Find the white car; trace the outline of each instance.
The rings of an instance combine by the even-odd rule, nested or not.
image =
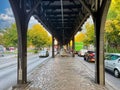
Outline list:
[[[105,55],[105,68],[113,72],[115,77],[118,77],[116,78],[120,77],[120,53],[108,53],[106,54]]]
[[[82,49],[78,52],[78,56],[84,57],[85,53],[89,50],[83,49]]]
[[[41,51],[40,50],[39,57],[48,57],[49,56],[49,52],[45,50]]]

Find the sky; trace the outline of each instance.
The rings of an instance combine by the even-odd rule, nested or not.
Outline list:
[[[15,19],[10,5],[9,0],[0,0],[0,29],[3,29],[10,26],[12,23],[15,23]],[[38,21],[33,18],[35,17],[31,17],[30,21],[28,26],[30,27],[34,24],[38,23]]]
[[[5,13],[5,10],[3,9],[10,8],[10,5],[8,0],[1,0],[0,3],[1,4],[0,7],[0,13]]]

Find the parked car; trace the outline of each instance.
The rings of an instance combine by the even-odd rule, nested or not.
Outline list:
[[[84,60],[91,62],[94,62],[95,60],[95,52],[93,51],[87,51],[84,56]]]
[[[106,54],[105,55],[105,68],[113,72],[115,77],[118,77],[116,78],[120,77],[120,53],[108,53]]]
[[[82,49],[78,52],[78,56],[84,57],[84,56],[87,51],[86,49]]]
[[[40,50],[39,57],[48,57],[49,56],[49,52],[46,50],[42,50],[41,52]]]

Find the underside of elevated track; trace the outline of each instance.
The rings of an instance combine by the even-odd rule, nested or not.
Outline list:
[[[29,21],[32,15],[33,16],[46,28],[47,31],[51,33],[53,39],[53,45],[54,43],[54,38],[58,41],[60,45],[64,45],[68,44],[72,39],[74,43],[74,37],[77,32],[80,31],[82,26],[89,16],[91,16],[93,20],[95,29],[95,33],[96,45],[95,43],[96,51],[96,75],[95,79],[96,83],[103,85],[105,84],[105,80],[104,63],[104,29],[106,17],[107,15],[111,0],[9,0],[14,14],[17,26],[18,38],[18,70],[17,77],[18,75],[17,81],[18,79],[18,84],[22,84],[27,83],[27,30]],[[73,48],[74,50],[74,45]],[[54,58],[54,53],[53,56]]]

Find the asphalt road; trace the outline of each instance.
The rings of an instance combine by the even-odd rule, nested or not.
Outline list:
[[[105,79],[106,83],[107,83],[113,87],[117,90],[120,90],[120,78],[118,78],[114,77],[113,73],[112,73],[109,71],[104,70],[106,71],[105,74]],[[88,67],[90,72],[89,73],[93,76],[91,77],[95,77],[95,63],[88,62],[83,59],[83,57],[79,57],[78,56],[74,57],[78,59],[79,61],[80,59],[80,62],[86,66],[87,67]]]
[[[4,57],[0,58],[0,90],[6,90],[10,87],[16,85],[17,81],[16,83],[17,79],[17,60],[16,56],[11,56],[7,57],[6,58]],[[28,58],[28,75],[29,75],[31,71],[47,59],[45,58],[39,58],[38,55],[29,55]],[[118,78],[114,77],[112,73],[107,71],[105,74],[105,78],[106,82],[112,86],[117,90],[119,90],[120,86],[120,78]],[[92,63],[84,61],[82,57],[75,56],[77,57],[74,58],[76,58],[84,65],[89,68],[89,72],[91,76],[92,74],[92,77],[95,77],[95,63]]]
[[[0,90],[6,90],[12,86],[16,85],[17,81],[17,59],[15,55],[14,56],[10,56],[2,57],[0,59]],[[36,55],[28,55],[27,64],[28,65],[27,69],[28,67],[27,71],[28,75],[29,75],[31,71],[39,65],[46,60],[48,59],[46,58],[40,58],[39,59],[38,54],[34,54]]]

